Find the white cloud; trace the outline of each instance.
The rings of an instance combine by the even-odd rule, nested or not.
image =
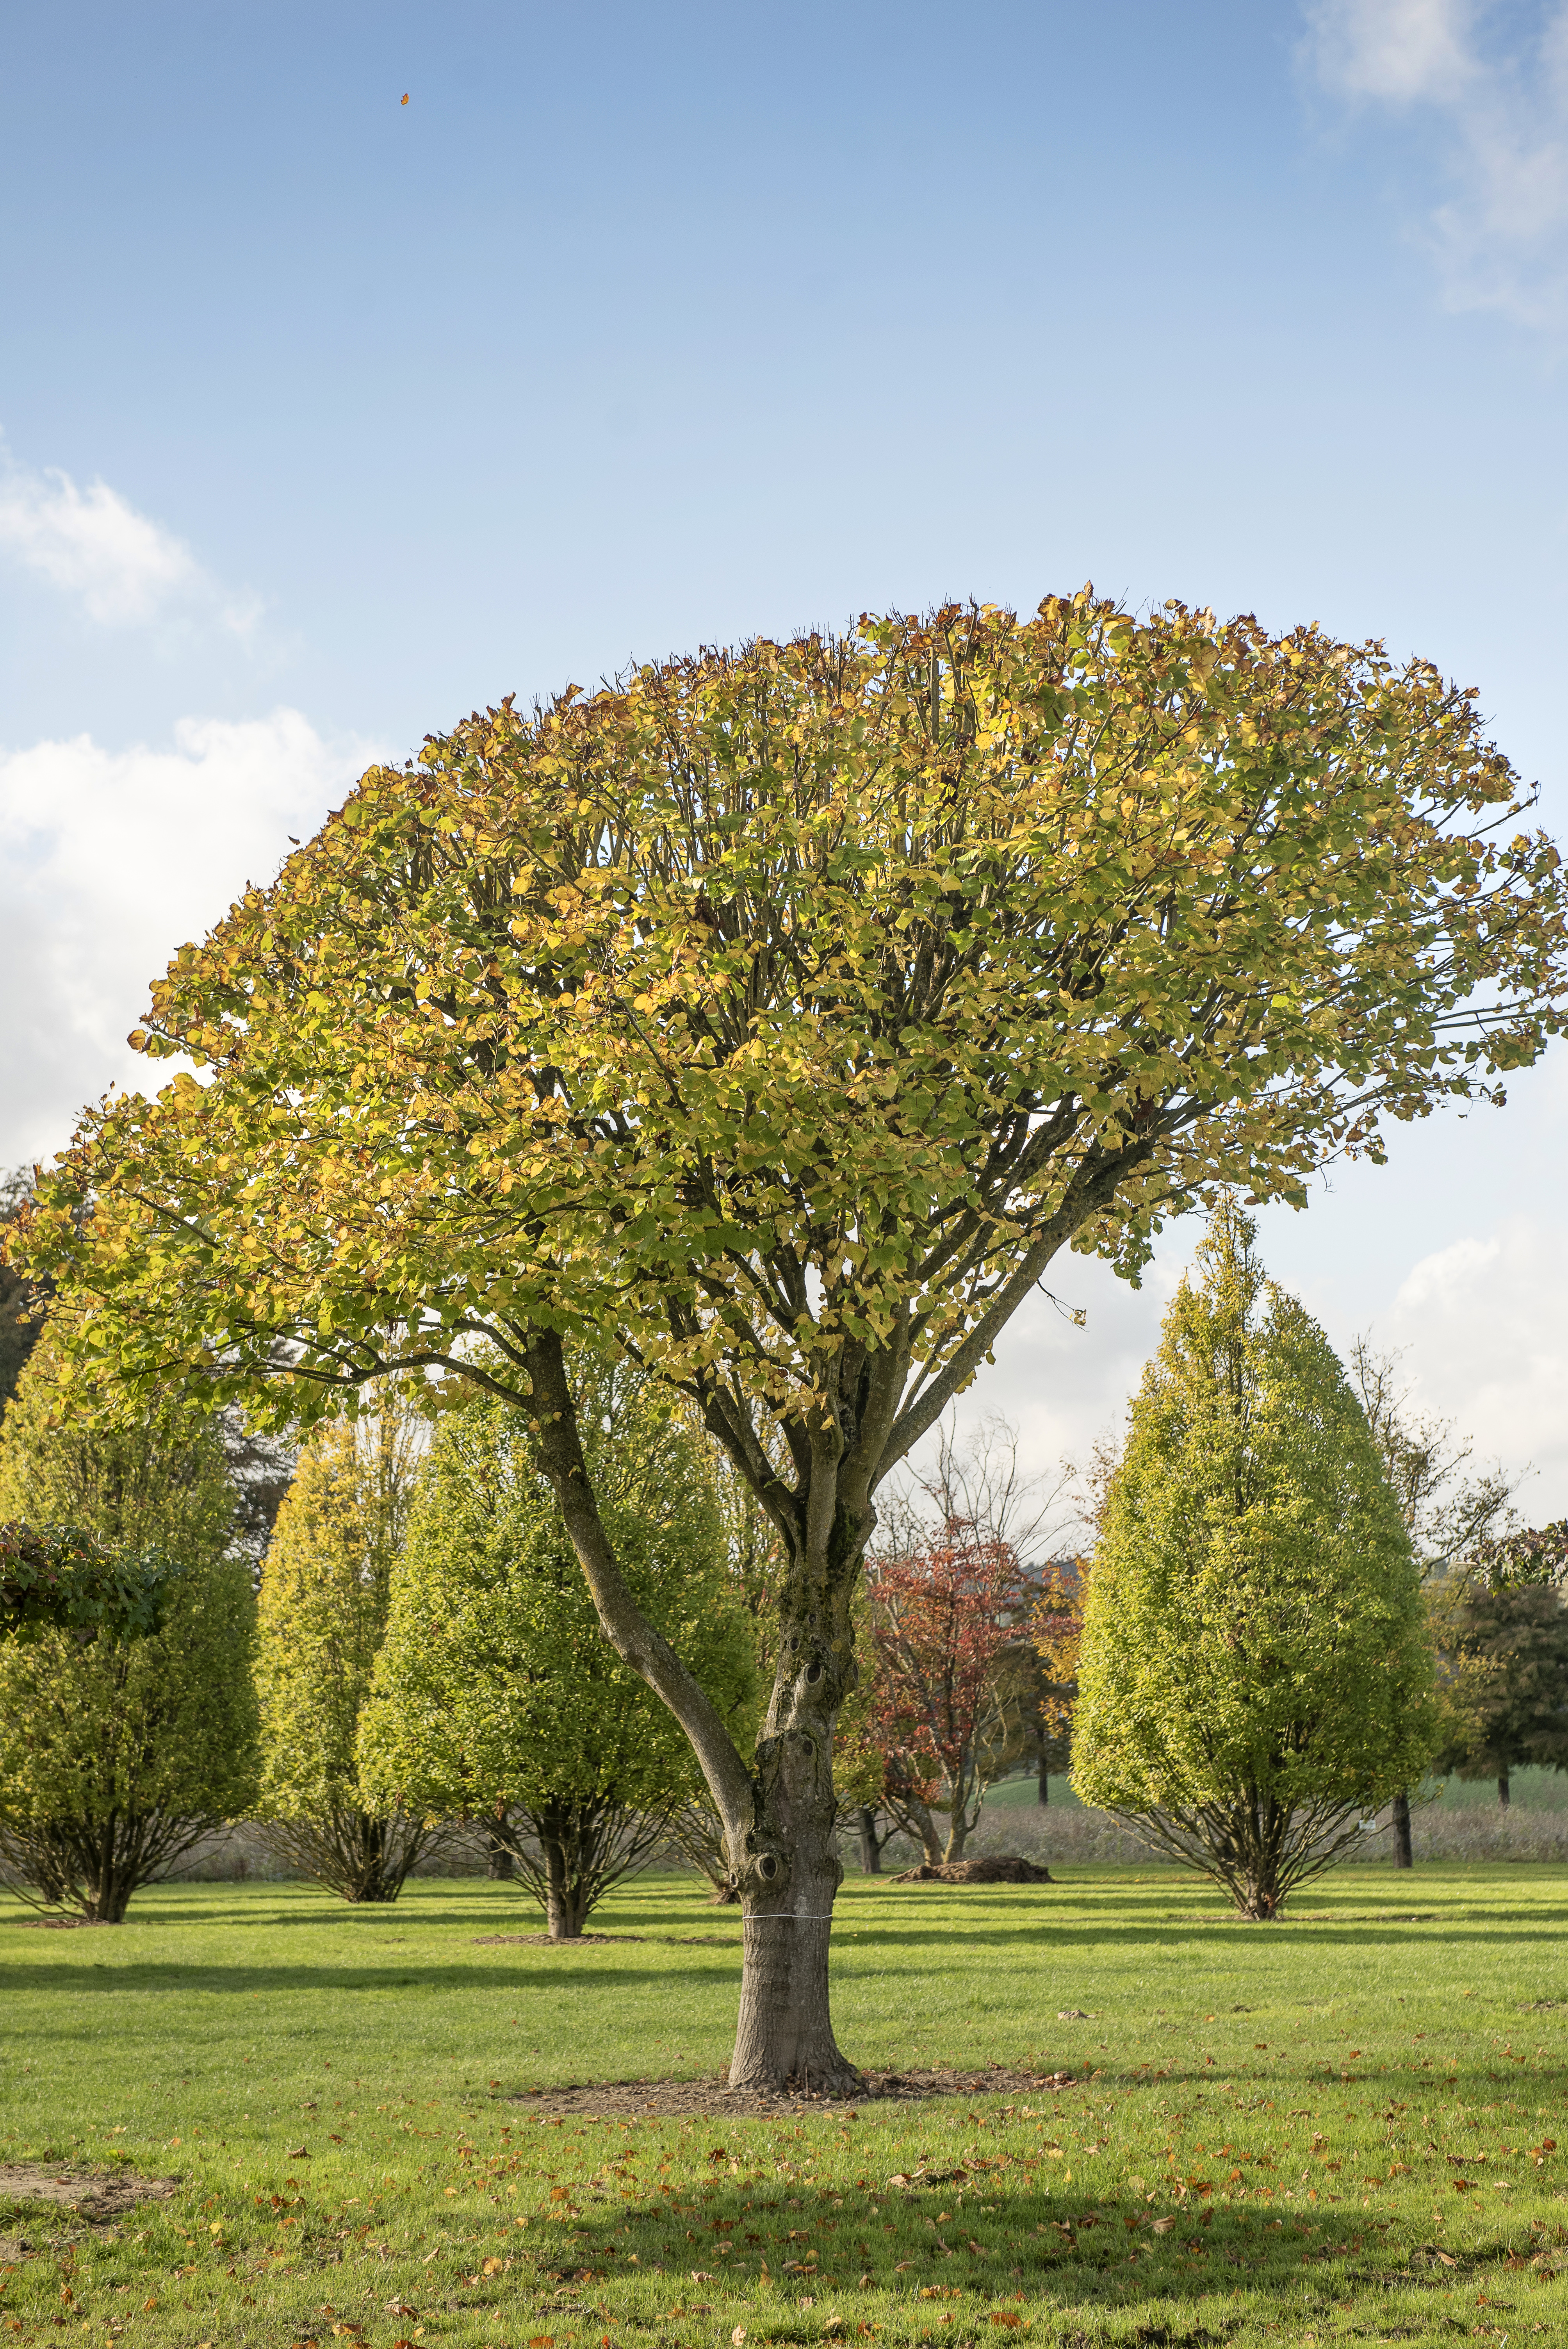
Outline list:
[[[0,757],[0,1166],[52,1153],[67,1140],[79,1107],[115,1081],[145,1090],[151,1071],[123,1041],[146,1009],[149,984],[183,943],[204,934],[251,880],[268,881],[288,851],[288,833],[307,837],[375,755],[372,744],[325,741],[299,711],[281,708],[265,719],[239,722],[188,719],[176,725],[172,748],[107,750],[87,736],[43,742]]]
[[[1519,1213],[1480,1236],[1468,1236],[1416,1263],[1400,1286],[1390,1311],[1373,1330],[1375,1342],[1407,1348],[1403,1363],[1421,1404],[1449,1418],[1473,1440],[1477,1458],[1495,1457],[1515,1471],[1531,1463],[1538,1472],[1519,1496],[1525,1515],[1537,1520],[1568,1511],[1568,1245],[1560,1228]]]
[[[1321,75],[1326,84],[1347,96],[1408,101],[1422,98],[1442,102],[1455,99],[1474,79],[1477,70],[1470,45],[1477,11],[1464,0],[1321,0],[1307,10]]]
[[[1439,264],[1449,304],[1458,308],[1492,308],[1533,326],[1568,322],[1568,0],[1504,13],[1467,0],[1307,0],[1308,56],[1324,87],[1345,99],[1432,112],[1446,134],[1443,167],[1452,192],[1429,212],[1424,234]]]
[[[175,616],[214,617],[239,636],[246,635],[259,615],[254,600],[228,598],[184,543],[138,510],[100,479],[80,488],[69,474],[57,469],[34,470],[15,461],[0,438],[0,550],[80,604],[91,619],[108,626],[143,626]]]

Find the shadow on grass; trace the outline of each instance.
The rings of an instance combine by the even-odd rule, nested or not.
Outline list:
[[[841,2189],[841,2202],[819,2194],[747,2193],[740,2182],[665,2205],[642,2198],[595,2221],[587,2209],[535,2222],[515,2257],[533,2264],[542,2285],[645,2285],[675,2302],[719,2290],[748,2296],[758,2327],[773,2336],[771,2291],[786,2316],[798,2297],[820,2314],[838,2298],[875,2292],[926,2321],[944,2304],[958,2314],[1043,2299],[1104,2305],[1163,2297],[1191,2307],[1243,2285],[1291,2298],[1320,2282],[1338,2293],[1399,2283],[1442,2289],[1517,2256],[1501,2238],[1437,2261],[1408,2220],[1282,2209],[1269,2203],[1220,2207],[1202,2198],[1175,2211],[1114,2196],[1088,2201],[985,2176],[995,2165],[972,2158],[920,2190],[889,2189],[872,2177]]]

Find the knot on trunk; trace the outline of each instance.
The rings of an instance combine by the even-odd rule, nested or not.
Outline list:
[[[790,1871],[787,1857],[774,1848],[748,1848],[738,1865],[731,1868],[728,1878],[728,1898],[737,1899],[761,1894],[779,1894],[787,1886]]]

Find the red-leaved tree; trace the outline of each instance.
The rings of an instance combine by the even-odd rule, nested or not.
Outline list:
[[[1016,1554],[1008,1543],[982,1534],[971,1521],[948,1517],[917,1549],[870,1563],[872,1634],[877,1668],[870,1728],[883,1759],[882,1804],[931,1862],[960,1858],[979,1817],[987,1787],[1011,1760],[1009,1733],[1020,1696],[1006,1668],[1009,1651],[1018,1650],[1026,1588]],[[946,1816],[945,1844],[939,1837],[935,1815]]]

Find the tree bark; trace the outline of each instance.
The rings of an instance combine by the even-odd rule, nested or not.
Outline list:
[[[1398,1870],[1413,1868],[1413,1853],[1409,1802],[1408,1790],[1401,1790],[1394,1796],[1392,1809],[1394,1866]]]
[[[574,1881],[568,1839],[546,1820],[541,1820],[539,1841],[545,1866],[546,1915],[548,1935],[552,1941],[582,1939],[584,1907],[582,1884]]]
[[[1047,1761],[1042,1754],[1038,1764],[1037,1800],[1039,1806],[1047,1806],[1048,1803],[1048,1770]]]
[[[1506,1809],[1511,1804],[1511,1772],[1505,1765],[1499,1773],[1497,1781],[1499,1805]]]
[[[880,1874],[880,1849],[876,1835],[875,1816],[871,1806],[863,1805],[858,1807],[857,1821],[861,1872],[867,1874]]]
[[[487,1826],[485,1832],[487,1857],[487,1878],[496,1881],[511,1881],[514,1875],[514,1855],[509,1844],[490,1826]]]

